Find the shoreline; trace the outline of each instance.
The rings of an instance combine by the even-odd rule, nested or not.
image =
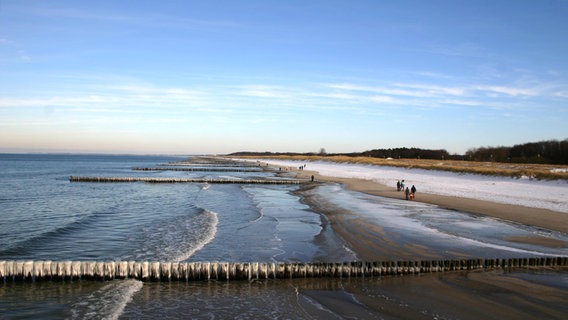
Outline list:
[[[566,311],[566,289],[540,280],[535,274],[543,272],[528,268],[521,271],[497,270],[473,270],[400,277],[387,276],[374,279],[366,279],[364,284],[342,283],[341,289],[320,290],[302,289],[302,293],[338,314],[354,315],[363,313],[379,314],[383,317],[397,319],[430,319],[439,317],[446,318],[475,319],[483,318],[500,319],[526,319],[539,318],[562,319]],[[322,176],[318,172],[293,169],[296,178],[310,180],[314,175],[314,182],[302,185],[299,192],[304,202],[328,220],[322,228],[332,228],[363,261],[390,260],[439,259],[444,257],[425,246],[397,241],[380,226],[374,224],[354,213],[335,206],[321,198],[314,198],[309,190],[321,183],[338,183],[348,190],[405,201],[404,194],[391,187],[370,180]],[[496,218],[566,233],[566,214],[551,211],[463,198],[417,193],[416,201],[439,206],[443,208]],[[568,242],[536,235],[528,237],[511,237],[507,240],[557,248],[568,248]],[[550,278],[560,277],[566,272],[567,268],[547,268],[544,272]],[[450,252],[452,256],[460,257],[460,252]],[[357,304],[352,303],[351,297],[355,297]]]
[[[568,214],[541,208],[533,208],[517,205],[507,204],[467,198],[440,195],[416,192],[415,201],[436,205],[445,209],[454,210],[480,215],[488,216],[517,223],[534,226],[568,234]],[[314,171],[302,171],[294,169],[291,172],[295,173],[297,178],[309,180],[313,174],[315,182],[325,182],[340,183],[350,190],[383,197],[405,201],[403,192],[397,192],[395,188],[387,186],[371,180],[352,178],[344,178],[324,176]]]
[[[318,183],[335,183],[342,184],[346,189],[371,195],[406,201],[415,201],[435,205],[445,209],[459,211],[482,216],[486,216],[515,223],[533,226],[557,232],[568,233],[567,214],[544,209],[497,203],[480,200],[421,193],[417,193],[415,200],[405,200],[404,192],[397,192],[395,188],[387,186],[371,180],[352,178],[344,178],[324,176],[314,171],[292,169],[291,172],[299,179],[311,180],[311,176],[314,175],[314,184],[308,184],[307,188]],[[330,221],[330,227],[342,237],[361,258],[366,260],[379,258],[390,259],[403,259],[415,257],[428,258],[443,258],[431,252],[428,248],[407,244],[403,248],[389,240],[381,226],[374,226],[357,219],[349,212],[306,197],[305,201],[317,211],[325,215]],[[507,238],[507,240],[516,242],[553,248],[568,248],[568,242],[537,235],[532,236]]]

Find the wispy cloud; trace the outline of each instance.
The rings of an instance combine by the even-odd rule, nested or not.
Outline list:
[[[313,97],[317,97],[321,98],[330,99],[351,100],[355,100],[360,99],[360,97],[356,95],[342,92],[321,92],[312,91],[308,92],[304,92],[305,96]]]
[[[428,97],[432,95],[424,90],[409,90],[398,88],[380,87],[376,87],[364,85],[351,84],[347,83],[342,83],[338,84],[331,84],[325,85],[330,88],[348,91],[353,91],[370,94],[378,94],[399,96],[416,97]]]
[[[429,78],[442,79],[454,79],[455,77],[456,76],[441,73],[437,72],[427,71],[418,71],[413,73],[417,75],[417,76]]]
[[[387,87],[376,87],[363,85],[344,83],[339,84],[329,84],[327,87],[345,92],[359,92],[363,94],[377,94],[394,97],[438,99],[449,99],[453,97],[464,97],[484,99],[488,98],[495,98],[501,96],[509,96],[514,98],[533,97],[543,98],[554,97],[566,97],[567,90],[561,84],[551,83],[541,83],[537,85],[477,85],[449,86],[425,84],[407,83],[394,83]]]
[[[184,108],[190,106],[200,106],[207,102],[207,98],[200,91],[187,90],[176,88],[170,88],[162,89],[147,87],[119,87],[111,87],[110,90],[96,94],[76,94],[64,95],[60,94],[54,95],[45,94],[37,97],[4,97],[0,98],[0,108],[44,107],[49,106],[68,108],[76,110],[89,110],[90,112],[99,111],[128,112],[132,107],[143,108],[149,107],[162,109],[165,108]]]
[[[289,93],[285,91],[289,91],[280,87],[265,85],[248,85],[244,86],[240,86],[236,88],[239,90],[237,94],[251,97],[268,98],[283,99],[291,97]]]
[[[393,86],[404,88],[413,89],[423,93],[426,95],[433,96],[441,95],[462,96],[467,93],[467,88],[457,87],[452,87],[431,85],[421,84],[405,84],[397,83]]]
[[[535,96],[539,93],[533,88],[520,88],[516,87],[496,86],[479,86],[471,89],[477,90],[482,92],[498,94],[503,94],[511,96]]]
[[[394,96],[421,98],[433,97],[441,95],[450,95],[459,96],[465,94],[464,88],[447,87],[416,84],[408,84],[396,83],[389,87],[377,87],[361,85],[349,84],[331,84],[327,86],[330,88],[348,91],[354,91],[365,92],[371,94],[378,94]]]
[[[152,121],[161,119],[167,121],[177,118],[206,117],[211,120],[224,118],[223,123],[232,119],[245,119],[252,123],[267,123],[270,119],[292,117],[300,113],[315,116],[334,113],[334,116],[345,117],[372,114],[398,113],[403,108],[416,108],[421,112],[434,108],[467,107],[485,109],[504,110],[513,107],[526,107],[542,93],[550,94],[557,99],[568,99],[568,91],[551,86],[538,88],[491,85],[450,86],[416,83],[396,83],[380,86],[363,83],[335,83],[325,84],[319,83],[296,85],[276,85],[260,82],[256,84],[240,85],[211,85],[166,87],[153,85],[126,84],[102,86],[86,84],[82,87],[76,88],[68,94],[61,92],[54,94],[36,92],[34,96],[8,96],[0,97],[0,108],[14,113],[23,114],[26,108],[44,108],[44,110],[56,110],[59,115],[63,112],[80,117],[86,117],[90,115],[111,116],[124,114],[129,116],[154,117]]]
[[[384,103],[391,104],[398,103],[398,101],[391,97],[387,96],[373,96],[369,99],[372,101],[378,103]]]

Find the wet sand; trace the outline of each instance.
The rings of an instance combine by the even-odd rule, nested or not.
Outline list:
[[[534,270],[523,269],[459,272],[385,278],[343,282],[340,288],[322,291],[305,288],[299,292],[345,318],[397,319],[530,319],[538,318],[564,319],[568,313],[568,286],[566,279],[567,268],[541,269]],[[385,233],[381,226],[375,225],[339,208],[307,196],[303,200],[317,211],[323,213],[330,222],[323,227],[330,227],[344,239],[360,258],[367,261],[438,258],[426,248],[411,244],[401,244]],[[418,193],[415,201],[428,203],[449,209],[472,213],[563,232],[568,232],[567,214],[543,209],[537,209],[461,198]],[[295,171],[298,178],[310,179],[313,174],[316,183],[304,186],[304,191],[322,182],[339,183],[352,190],[374,195],[404,200],[404,194],[391,187],[367,180],[326,177],[311,171]],[[568,243],[539,236],[513,238],[508,240],[553,247],[568,247]],[[553,280],[548,282],[535,281],[536,277],[548,277]]]
[[[318,279],[321,288],[314,288],[308,284],[298,285],[301,293],[325,308],[344,318],[353,319],[558,319],[565,319],[568,309],[566,289],[540,285],[524,279],[516,274],[500,270],[492,271],[458,272],[396,277],[386,277],[361,280],[345,279],[339,283],[324,289],[323,284],[337,280]],[[325,315],[314,312],[309,314],[315,318]]]
[[[437,205],[447,209],[489,216],[500,219],[562,232],[568,234],[568,214],[565,213],[552,211],[547,209],[533,208],[523,206],[498,203],[473,199],[464,198],[422,193],[418,191],[414,200],[411,200]],[[309,179],[314,175],[316,181],[341,183],[347,188],[351,190],[384,197],[404,200],[405,196],[403,192],[397,192],[393,181],[393,186],[386,186],[370,180],[347,178],[328,177],[312,171],[296,171],[298,178]]]

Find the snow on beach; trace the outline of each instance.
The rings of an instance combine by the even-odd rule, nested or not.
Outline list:
[[[330,162],[322,161],[309,161],[305,162],[261,159],[260,161],[276,166],[297,168],[302,165],[306,165],[306,170],[315,171],[324,176],[346,178],[357,178],[371,180],[395,188],[398,180],[405,180],[405,187],[415,185],[418,193],[423,192],[427,193],[468,198],[529,207],[548,209],[559,212],[568,213],[568,182],[559,180],[545,181],[470,174],[461,174],[452,172],[418,169],[410,169],[395,167]]]

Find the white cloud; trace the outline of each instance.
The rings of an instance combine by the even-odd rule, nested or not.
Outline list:
[[[478,86],[473,89],[480,91],[484,91],[492,93],[503,94],[511,96],[535,96],[539,93],[534,89],[524,88],[520,88],[501,86]]]
[[[360,96],[355,95],[346,93],[342,93],[334,92],[330,93],[324,92],[307,92],[303,94],[306,96],[313,97],[317,97],[331,99],[352,100],[360,99]]]
[[[487,106],[487,104],[479,101],[473,100],[452,99],[447,99],[449,100],[443,100],[442,103],[447,104],[457,105],[468,106]]]
[[[281,99],[290,97],[291,96],[282,89],[283,88],[265,85],[246,85],[238,87],[239,90],[238,95],[254,97],[265,98],[274,98]]]
[[[394,86],[419,90],[419,91],[431,96],[442,95],[462,96],[467,93],[467,89],[458,87],[451,87],[431,85],[421,84],[406,84],[398,83],[393,85]]]
[[[377,93],[379,93],[391,95],[400,96],[404,97],[404,96],[408,97],[421,98],[432,97],[432,93],[426,91],[414,90],[392,89],[388,89],[384,88],[386,89],[376,90]]]
[[[414,73],[417,75],[423,77],[433,78],[440,79],[451,79],[455,78],[455,77],[451,75],[428,71],[419,71]]]
[[[342,84],[331,84],[327,85],[329,88],[350,91],[355,91],[366,92],[372,94],[391,95],[396,96],[421,98],[432,97],[439,95],[449,94],[454,95],[463,95],[466,91],[461,88],[444,87],[428,85],[396,83],[392,85],[394,87],[377,87],[344,83]]]
[[[391,97],[387,96],[374,96],[370,98],[371,101],[382,104],[385,103],[391,104],[396,103],[398,103],[398,101],[397,101]]]

